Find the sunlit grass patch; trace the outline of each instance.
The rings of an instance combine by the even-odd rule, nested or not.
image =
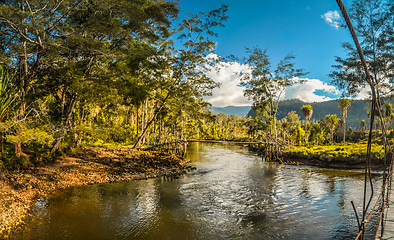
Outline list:
[[[356,155],[365,155],[367,152],[367,143],[348,143],[345,145],[340,144],[328,145],[302,146],[295,146],[286,150],[286,152],[295,153],[301,153],[305,155],[321,155],[340,156],[344,156],[346,157]],[[371,153],[376,156],[382,157],[384,153],[384,146],[376,144],[372,144]]]

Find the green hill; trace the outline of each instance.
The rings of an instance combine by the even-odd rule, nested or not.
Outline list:
[[[313,108],[313,114],[311,119],[311,123],[317,121],[323,118],[329,114],[335,114],[339,117],[341,117],[341,110],[338,106],[338,100],[334,100],[323,102],[319,102],[309,103],[297,99],[285,100],[280,102],[279,105],[277,116],[278,119],[282,119],[287,116],[287,112],[294,111],[304,120],[301,110],[302,105],[310,104]],[[368,123],[367,109],[369,109],[369,107],[364,100],[355,100],[351,102],[351,106],[348,107],[348,114],[346,120],[346,126],[355,129],[359,129],[361,120],[364,120]],[[252,109],[248,115],[252,116],[256,115]]]
[[[251,107],[249,106],[228,106],[226,107],[211,107],[210,109],[212,113],[216,114],[223,113],[228,115],[232,115],[234,114],[240,116],[244,116],[248,114],[251,109]]]

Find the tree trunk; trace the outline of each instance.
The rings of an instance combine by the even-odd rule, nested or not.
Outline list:
[[[274,126],[274,138],[275,136],[274,141],[277,142],[277,136],[276,121],[276,115],[273,115],[274,120],[273,118],[274,122],[273,120]]]
[[[305,145],[307,142],[307,125],[308,121],[309,120],[305,119]]]
[[[331,130],[330,133],[331,137],[330,135],[331,139],[331,144],[333,144],[333,131],[335,130]]]
[[[77,95],[74,95],[74,97],[68,110],[67,117],[63,123],[62,130],[62,135],[56,139],[56,143],[55,144],[52,148],[51,150],[51,154],[53,154],[59,150],[60,149],[60,145],[62,140],[67,133],[69,128],[71,127],[71,122],[70,122],[77,100]]]
[[[60,145],[62,140],[62,138],[57,138],[56,141],[55,145],[53,146],[51,150],[51,154],[53,154],[59,150],[60,149]]]
[[[343,117],[343,122],[344,120],[343,127],[343,144],[345,144],[346,130],[346,124],[345,117]]]
[[[137,136],[139,136],[139,113],[138,108],[139,108],[137,105],[136,112],[136,124],[137,132]]]
[[[24,117],[25,113],[26,101],[26,96],[28,88],[28,65],[26,41],[25,40],[21,42],[24,50],[24,54],[20,60],[20,82],[22,91],[21,95],[20,106],[18,117],[17,120],[22,121]],[[21,142],[18,142],[14,144],[15,148],[15,156],[19,158],[22,154],[22,146]],[[18,135],[22,134],[18,130],[17,135]]]
[[[0,133],[1,143],[1,153],[5,152],[4,151],[4,133],[2,132]]]
[[[141,128],[142,132],[144,128],[145,130],[146,123],[145,125],[146,120],[144,119],[146,119],[145,112],[145,104],[143,103],[141,107]],[[142,144],[144,144],[145,140],[145,135],[144,135],[141,140]]]
[[[155,120],[158,115],[164,106],[170,95],[170,93],[167,93],[167,95],[164,99],[160,106],[154,114],[152,118],[146,125],[141,134],[137,140],[136,144],[133,147],[133,149],[136,149],[140,143],[141,141],[144,137],[147,131],[150,126]]]
[[[157,138],[157,140],[158,138],[157,143],[160,143],[161,142],[162,130],[164,127],[161,126],[163,126],[163,122],[161,118],[159,124],[159,132]]]
[[[154,123],[153,130],[153,144],[156,145],[157,144],[156,135],[156,121],[154,121],[153,125]]]
[[[146,127],[148,116],[148,99],[145,100],[144,111],[144,124]],[[142,143],[145,144],[145,143],[147,140],[147,138],[149,142],[149,133],[148,131],[144,137],[143,136]]]
[[[21,121],[23,120],[25,112],[25,100],[24,93],[22,93],[21,104],[18,116],[18,120]],[[22,143],[19,141],[14,144],[15,148],[15,155],[16,157],[20,157],[22,154]],[[21,133],[19,129],[17,132],[17,136],[18,134],[20,137]]]

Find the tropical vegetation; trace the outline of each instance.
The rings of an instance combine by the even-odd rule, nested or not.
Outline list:
[[[0,168],[13,168],[20,165],[50,161],[58,154],[84,146],[127,146],[135,148],[157,145],[175,140],[196,139],[246,140],[272,142],[278,145],[295,146],[330,144],[361,141],[365,138],[368,121],[357,119],[358,128],[345,129],[352,119],[346,119],[347,113],[357,104],[343,97],[339,102],[342,120],[333,112],[319,116],[315,103],[308,104],[300,103],[297,112],[289,111],[280,103],[286,87],[303,82],[302,77],[308,73],[296,66],[294,55],[288,54],[274,67],[267,51],[257,47],[247,49],[243,63],[249,65],[252,70],[239,73],[246,96],[253,101],[254,116],[245,117],[210,113],[208,104],[204,99],[218,84],[208,77],[207,72],[225,60],[215,54],[215,40],[218,28],[225,27],[228,6],[222,5],[213,10],[194,14],[181,14],[177,1],[127,0],[63,1],[50,0],[46,1],[31,0],[27,1],[1,1],[0,8],[0,129],[1,153]],[[394,76],[393,53],[392,2],[355,0],[350,11],[373,77],[379,85],[379,100],[384,106],[378,112],[383,113],[384,119],[376,122],[378,129],[390,129],[394,119],[391,103],[387,100],[392,92],[391,82]],[[351,44],[345,43],[346,56],[337,58],[331,76],[334,84],[345,91],[346,96],[355,96],[365,86],[363,69]],[[376,130],[376,140],[390,133]],[[305,120],[303,125],[300,119],[301,113]]]

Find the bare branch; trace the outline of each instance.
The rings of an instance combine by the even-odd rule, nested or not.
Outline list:
[[[3,17],[0,17],[0,23],[1,21],[7,23],[9,26],[11,28],[18,34],[21,36],[27,41],[34,44],[39,44],[37,43],[39,42],[35,41],[22,32],[17,26],[17,25],[12,22],[9,20]]]
[[[73,9],[83,1],[84,0],[80,0],[76,2],[73,6],[68,9],[68,11],[56,20],[53,23],[53,24],[46,29],[44,30],[46,31],[50,31],[63,19],[67,17],[68,17],[68,15],[71,11]],[[61,1],[59,4],[60,5]],[[57,7],[59,7],[58,5]],[[53,12],[54,14],[54,11]]]

